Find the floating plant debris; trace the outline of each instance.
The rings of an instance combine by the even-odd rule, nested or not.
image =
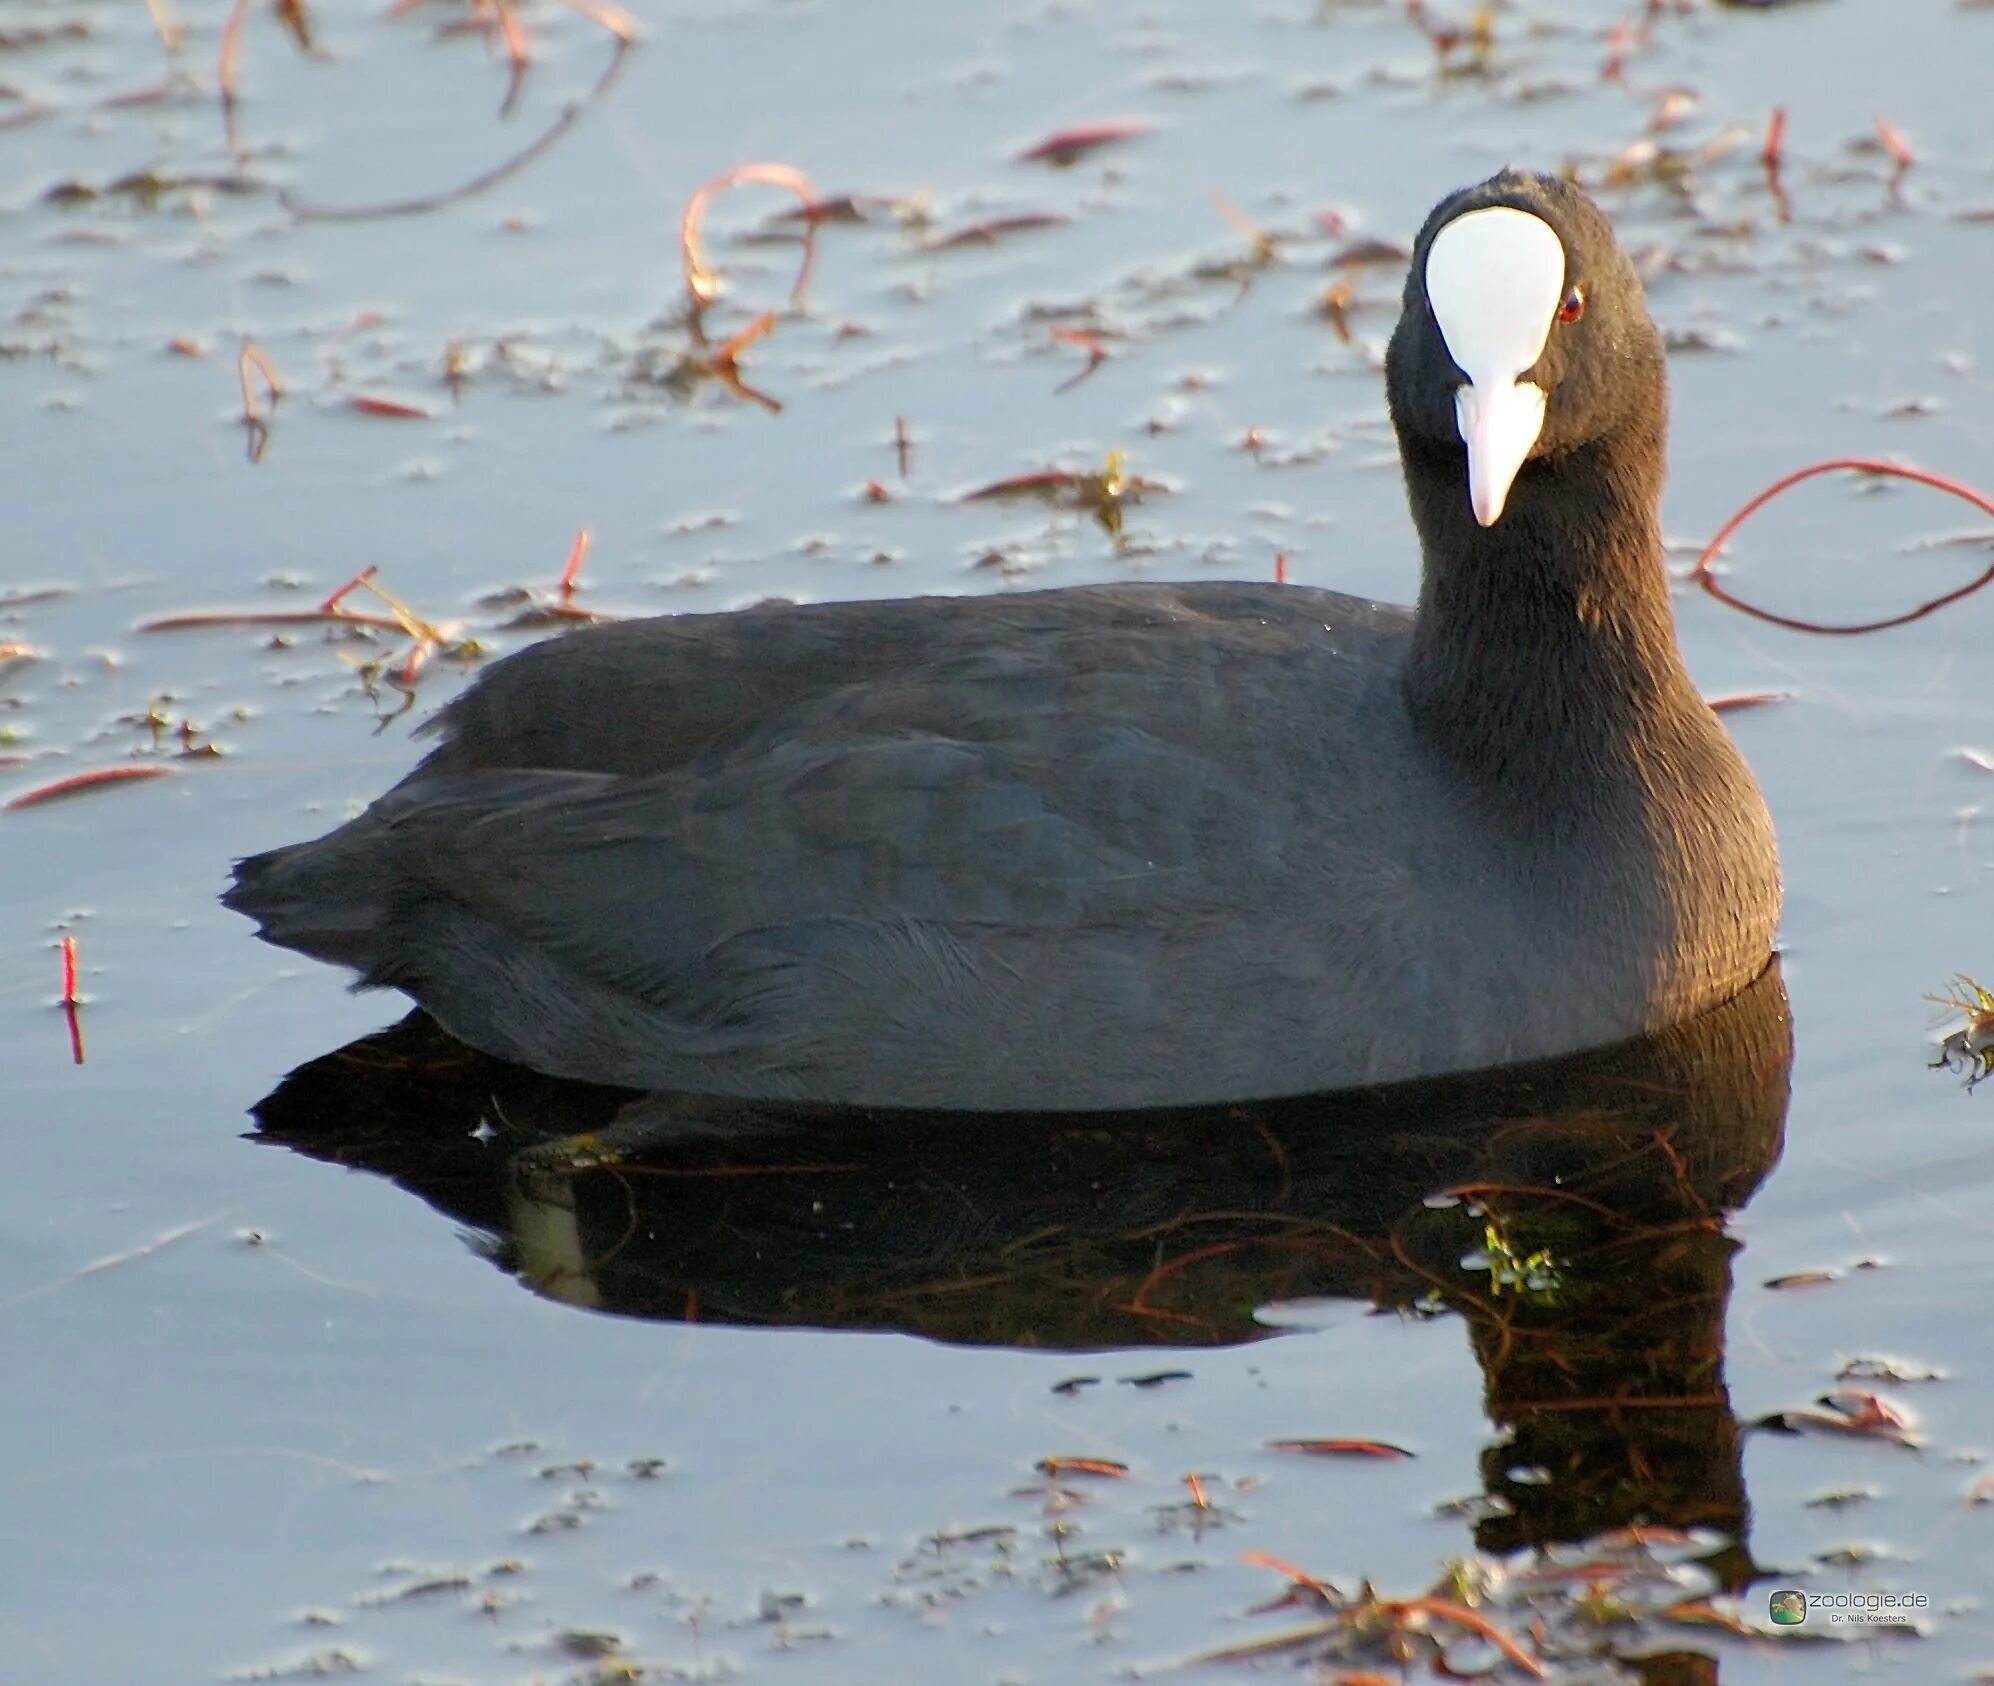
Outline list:
[[[1067,167],[1103,148],[1147,134],[1153,125],[1142,119],[1120,119],[1077,125],[1059,130],[1020,152],[1018,156],[1020,162],[1044,162]]]
[[[1416,1455],[1409,1450],[1394,1444],[1374,1440],[1323,1438],[1290,1438],[1268,1441],[1268,1450],[1314,1456],[1391,1459],[1396,1458],[1410,1459]]]
[[[1949,992],[1929,995],[1925,998],[1965,1016],[1966,1023],[1943,1039],[1932,1067],[1966,1072],[1965,1087],[1970,1091],[1994,1071],[1994,993],[1969,975],[1956,974]]]

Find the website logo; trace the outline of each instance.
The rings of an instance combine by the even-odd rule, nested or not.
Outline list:
[[[1932,1599],[1924,1592],[1874,1591],[1817,1591],[1809,1593],[1793,1589],[1778,1589],[1769,1593],[1768,1612],[1772,1625],[1791,1628],[1806,1623],[1818,1628],[1849,1627],[1886,1627],[1918,1632],[1920,1622],[1930,1610]]]

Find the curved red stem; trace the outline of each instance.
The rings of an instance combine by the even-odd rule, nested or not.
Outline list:
[[[1835,636],[1864,634],[1912,623],[1976,592],[1994,579],[1994,562],[1966,584],[1924,602],[1904,613],[1868,622],[1848,624],[1814,622],[1764,609],[1736,597],[1716,580],[1711,566],[1727,541],[1752,514],[1792,486],[1824,474],[1844,471],[1903,479],[1954,495],[1994,518],[1994,500],[1954,479],[1929,471],[1875,459],[1838,457],[1791,472],[1757,494],[1725,522],[1697,559],[1687,578],[1719,601],[1756,619],[1797,631]]]

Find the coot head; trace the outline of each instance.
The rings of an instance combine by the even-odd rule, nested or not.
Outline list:
[[[1447,198],[1432,212],[1418,237],[1387,362],[1388,397],[1408,469],[1445,470],[1455,508],[1488,529],[1530,494],[1534,464],[1553,462],[1601,442],[1618,440],[1635,448],[1615,455],[1649,465],[1659,491],[1666,406],[1663,348],[1633,266],[1616,243],[1608,220],[1581,190],[1555,177],[1507,171]]]

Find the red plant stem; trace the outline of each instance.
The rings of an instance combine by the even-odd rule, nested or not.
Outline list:
[[[352,396],[349,401],[351,407],[362,414],[389,419],[428,420],[433,419],[430,412],[420,406],[397,400],[362,394]]]
[[[1760,160],[1769,171],[1777,171],[1783,160],[1783,145],[1787,122],[1787,112],[1783,105],[1772,110]]]
[[[700,233],[706,206],[717,193],[743,183],[757,183],[784,188],[799,198],[806,218],[802,260],[791,291],[791,307],[801,309],[815,261],[815,234],[818,220],[816,192],[808,177],[792,166],[775,162],[757,162],[738,166],[702,184],[688,200],[681,219],[680,234],[683,275],[695,309],[705,309],[720,293],[719,278],[706,261]]]
[[[1378,1441],[1355,1439],[1312,1438],[1285,1438],[1267,1442],[1269,1450],[1324,1456],[1364,1456],[1380,1458],[1409,1458],[1414,1455],[1405,1448]]]
[[[378,564],[366,567],[323,600],[319,612],[330,615],[338,611],[342,601],[354,591],[372,579],[378,572]]]
[[[1790,700],[1794,693],[1772,690],[1730,693],[1705,697],[1706,705],[1715,713],[1735,712]]]
[[[1548,1678],[1544,1669],[1498,1626],[1472,1609],[1455,1601],[1432,1596],[1413,1599],[1381,1601],[1376,1605],[1380,1613],[1392,1619],[1418,1615],[1441,1619],[1479,1635],[1501,1650],[1507,1657],[1534,1678],[1541,1680]]]
[[[1122,1479],[1129,1476],[1129,1468],[1118,1461],[1085,1457],[1049,1456],[1039,1461],[1038,1468],[1049,1476],[1071,1473],[1086,1474]]]
[[[336,608],[295,611],[220,611],[192,612],[158,617],[139,624],[136,631],[149,632],[263,626],[344,625],[391,632],[405,632],[409,630],[404,622],[387,616],[369,615]]]
[[[621,7],[602,0],[566,0],[570,7],[607,30],[625,45],[635,42],[637,31],[634,17]]]
[[[256,403],[250,382],[250,373],[253,369],[262,376],[267,389],[272,411],[285,393],[283,384],[268,356],[252,341],[245,341],[239,353],[238,368],[244,421],[254,423],[264,420],[263,409]]]
[[[167,777],[172,769],[159,765],[140,764],[102,768],[73,775],[30,790],[12,798],[3,805],[6,812],[18,811],[52,800],[107,784]]]
[[[236,68],[238,60],[241,32],[249,7],[249,0],[235,0],[221,33],[218,58],[218,82],[225,103],[233,103],[235,96]]]
[[[501,36],[514,77],[520,76],[532,61],[530,44],[513,11],[509,0],[494,0],[494,7]]]
[[[65,935],[61,942],[62,974],[62,985],[61,1006],[72,1009],[79,1005],[77,945],[73,935]]]
[[[1915,153],[1903,136],[1889,120],[1880,115],[1873,121],[1878,138],[1884,149],[1893,160],[1896,172],[1900,175],[1909,170],[1916,162]]]
[[[565,567],[559,581],[560,594],[564,599],[572,596],[577,587],[581,569],[591,542],[590,530],[585,526],[578,529]]]
[[[414,686],[436,645],[433,640],[422,638],[412,644],[406,656],[396,669],[391,682],[406,690]]]
[[[1863,623],[1829,624],[1783,615],[1743,601],[1718,583],[1711,569],[1726,542],[1749,517],[1774,498],[1799,483],[1829,473],[1844,471],[1903,479],[1954,495],[1994,518],[1994,501],[1960,482],[1932,472],[1875,459],[1838,458],[1807,466],[1784,476],[1752,498],[1726,521],[1698,558],[1687,578],[1719,601],[1754,618],[1792,630],[1830,636],[1859,635],[1910,624],[1968,596],[1994,580],[1994,563],[1966,584],[1924,602],[1901,614]]]
[[[1252,1565],[1269,1568],[1287,1576],[1294,1585],[1310,1590],[1319,1596],[1325,1603],[1333,1606],[1340,1605],[1341,1599],[1334,1588],[1288,1560],[1270,1554],[1257,1551],[1242,1551],[1240,1560]]]

